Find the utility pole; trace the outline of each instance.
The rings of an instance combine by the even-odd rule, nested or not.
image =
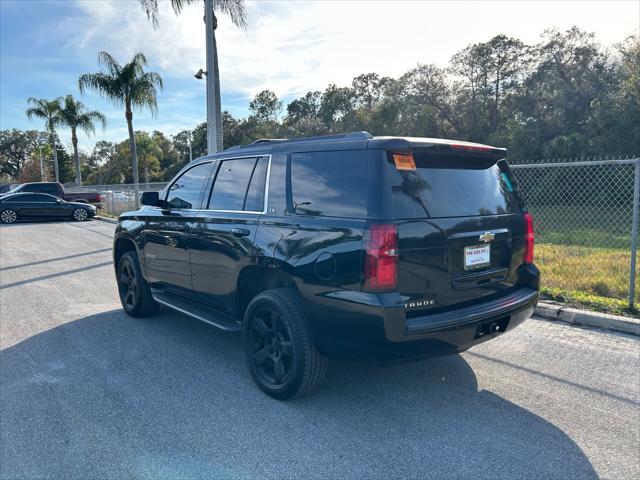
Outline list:
[[[191,162],[193,161],[192,146],[192,131],[188,131],[188,137],[189,155],[189,161]]]
[[[215,154],[218,150],[217,146],[216,123],[216,113],[217,109],[215,93],[215,74],[214,39],[214,23],[213,0],[204,0],[205,8],[206,42],[206,68],[207,72],[206,79],[207,124],[207,151],[209,155]]]

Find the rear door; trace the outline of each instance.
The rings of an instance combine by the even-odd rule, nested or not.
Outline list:
[[[42,210],[47,217],[70,217],[73,207],[67,203],[62,201],[58,197],[48,194],[36,194]]]
[[[409,311],[419,310],[447,309],[478,301],[491,295],[498,295],[514,286],[517,280],[517,268],[522,262],[524,225],[519,198],[506,163],[492,155],[483,155],[479,153],[435,152],[416,150],[411,151],[389,152],[384,153],[386,189],[390,194],[392,217],[397,220],[399,256],[398,287],[400,293],[408,299]]]
[[[191,260],[191,269],[193,277],[193,289],[199,300],[227,313],[231,313],[233,309],[239,272],[252,262],[252,258],[257,254],[254,241],[259,218],[266,210],[267,179],[270,166],[270,156],[254,156],[246,158],[226,159],[218,161],[217,170],[210,194],[204,202],[205,207],[193,223],[190,238]]]

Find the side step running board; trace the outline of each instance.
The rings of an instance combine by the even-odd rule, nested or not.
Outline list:
[[[179,312],[183,313],[196,319],[226,331],[232,331],[236,332],[241,330],[241,323],[228,316],[228,317],[221,313],[218,313],[204,306],[197,305],[190,301],[178,296],[163,292],[152,290],[152,297],[159,303]]]

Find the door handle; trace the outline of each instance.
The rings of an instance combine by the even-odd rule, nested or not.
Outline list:
[[[231,231],[232,234],[237,237],[249,236],[251,232],[249,231],[251,230],[240,228],[232,228]]]

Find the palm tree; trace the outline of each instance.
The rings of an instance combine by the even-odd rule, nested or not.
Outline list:
[[[106,118],[100,111],[87,111],[85,105],[80,101],[75,100],[71,94],[64,97],[62,109],[60,111],[60,116],[59,123],[68,127],[71,129],[76,171],[76,182],[79,187],[82,183],[78,146],[77,129],[80,128],[88,135],[95,132],[94,122],[101,122],[103,130],[106,125]]]
[[[125,117],[127,122],[131,155],[133,179],[134,183],[136,207],[139,207],[139,183],[136,144],[132,121],[133,116],[132,107],[142,108],[147,107],[155,117],[157,113],[157,92],[163,85],[160,75],[153,72],[145,72],[144,68],[148,63],[143,53],[136,53],[130,62],[122,66],[108,53],[104,51],[99,53],[99,62],[107,71],[81,75],[78,81],[81,94],[90,89],[95,90],[116,104],[125,107]]]
[[[223,136],[219,70],[218,63],[217,43],[215,35],[215,31],[217,27],[217,18],[215,14],[216,10],[228,16],[234,25],[243,30],[247,29],[247,20],[244,0],[205,0],[205,6],[210,3],[213,9],[213,30],[211,34],[213,44],[211,49],[213,56],[213,60],[211,63],[207,58],[207,64],[213,64],[214,86],[214,93],[216,110],[215,115],[215,125],[208,125],[208,128],[214,128],[216,141],[216,151],[221,151],[223,146]],[[138,0],[153,24],[155,29],[158,25],[158,0]],[[195,3],[203,0],[171,0],[171,4],[176,15],[180,13],[184,6]]]
[[[45,120],[45,127],[50,137],[53,147],[53,151],[55,178],[56,183],[60,181],[58,163],[55,127],[60,123],[61,98],[57,98],[53,100],[39,99],[30,96],[27,101],[31,106],[26,110],[26,114],[29,119],[37,118]]]
[[[136,132],[136,142],[138,151],[143,163],[143,167],[144,179],[147,190],[149,185],[149,161],[153,159],[157,160],[158,162],[162,159],[163,151],[153,138],[145,132]]]

